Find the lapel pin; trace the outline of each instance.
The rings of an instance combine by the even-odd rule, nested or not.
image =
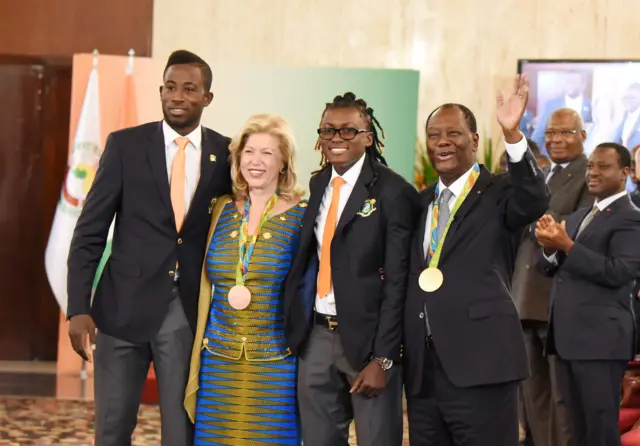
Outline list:
[[[375,206],[376,200],[374,199],[367,199],[357,214],[363,217],[367,217],[369,216],[378,209]]]
[[[216,162],[216,156],[214,154],[210,154],[209,158],[210,162]]]

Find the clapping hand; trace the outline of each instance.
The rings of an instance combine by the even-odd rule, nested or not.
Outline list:
[[[535,232],[538,243],[544,248],[546,252],[554,252],[560,250],[565,252],[565,253],[569,251],[573,245],[573,241],[566,231],[566,222],[557,223],[550,214],[546,214],[539,219],[536,225],[536,230]]]

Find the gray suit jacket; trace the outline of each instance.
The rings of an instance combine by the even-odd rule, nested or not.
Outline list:
[[[548,321],[549,297],[551,286],[551,280],[540,273],[535,267],[539,253],[539,246],[535,238],[535,223],[531,223],[524,231],[517,255],[513,280],[513,290],[512,295],[521,320]],[[595,200],[589,194],[585,179],[587,158],[583,155],[573,161],[550,179],[548,185],[551,195],[550,205],[547,213],[551,214],[558,222],[564,219],[579,208],[591,206]],[[549,167],[542,170],[546,177],[549,172]]]
[[[634,353],[634,317],[631,305],[631,293],[635,280],[640,274],[640,211],[631,203],[629,196],[618,199],[597,215],[576,238],[579,225],[592,208],[581,209],[567,218],[567,232],[576,242],[569,253],[558,252],[556,265],[547,261],[540,248],[538,266],[545,275],[554,277],[551,295],[552,335],[547,338],[547,353],[557,353],[564,360],[630,360]]]

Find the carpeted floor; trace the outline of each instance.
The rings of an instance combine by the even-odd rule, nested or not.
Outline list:
[[[33,446],[78,445],[88,446],[93,445],[93,402],[89,401],[69,400],[62,400],[44,397],[40,398],[0,397],[0,446]],[[134,434],[133,446],[151,446],[160,445],[160,420],[157,406],[142,405],[140,410],[138,425]],[[350,445],[356,445],[355,435],[351,436]],[[409,443],[405,432],[405,446]],[[405,418],[405,431],[407,427]]]

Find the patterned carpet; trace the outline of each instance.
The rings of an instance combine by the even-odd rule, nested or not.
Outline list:
[[[0,397],[0,446],[34,446],[77,445],[88,446],[93,445],[93,402],[89,401],[65,400],[59,400],[52,398],[30,398]],[[140,408],[138,425],[134,434],[133,446],[151,446],[160,445],[160,418],[157,406],[144,405]],[[355,435],[351,436],[350,445],[356,445]],[[404,444],[409,445],[407,437],[406,432]],[[405,431],[407,427],[405,418]]]

